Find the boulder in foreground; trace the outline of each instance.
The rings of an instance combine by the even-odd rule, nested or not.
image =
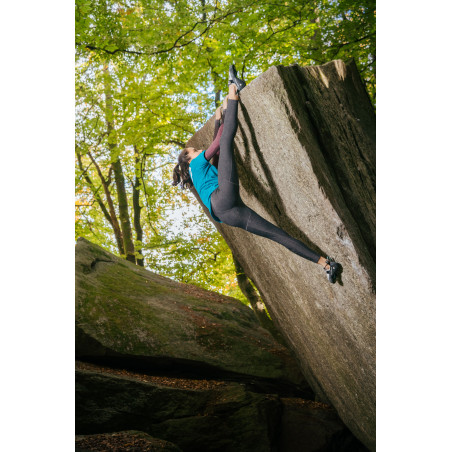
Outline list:
[[[76,247],[76,359],[99,359],[104,358],[151,369],[188,370],[213,374],[233,374],[285,381],[310,391],[299,369],[296,361],[286,348],[277,343],[269,333],[260,326],[252,310],[238,300],[190,285],[180,283],[158,275],[117,257],[83,238],[79,238]]]
[[[365,450],[340,420],[335,410],[322,404],[297,398],[281,398],[276,394],[255,393],[242,384],[235,382],[219,382],[207,385],[203,390],[196,384],[197,389],[165,386],[101,372],[82,370],[76,370],[76,434],[81,435],[93,435],[97,433],[130,430],[137,430],[175,444],[185,452],[293,452],[298,449],[307,452],[329,451],[340,452],[360,452]]]

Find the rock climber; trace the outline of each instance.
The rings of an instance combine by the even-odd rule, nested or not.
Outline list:
[[[239,93],[246,85],[245,81],[239,79],[234,64],[229,67],[229,95],[224,99],[222,116],[220,106],[216,111],[214,140],[207,150],[198,150],[193,147],[187,147],[178,155],[178,162],[173,172],[173,187],[180,183],[183,190],[186,186],[190,188],[194,186],[202,201],[209,210],[214,221],[243,229],[249,232],[272,240],[282,245],[294,253],[323,267],[330,282],[334,284],[342,269],[341,264],[328,257],[321,256],[300,241],[292,237],[281,229],[269,222],[243,203],[239,193],[239,180],[233,150],[233,142],[238,126],[237,113],[238,115]],[[219,155],[217,168],[209,162],[213,157]]]

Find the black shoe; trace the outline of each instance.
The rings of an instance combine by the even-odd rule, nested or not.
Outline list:
[[[334,284],[336,282],[337,276],[341,273],[342,267],[340,263],[336,262],[331,258],[327,256],[327,260],[326,264],[330,265],[330,270],[325,270],[327,274],[327,277],[330,282]]]
[[[237,93],[243,89],[246,85],[246,82],[242,80],[237,77],[237,72],[235,68],[234,64],[231,64],[229,68],[229,77],[228,86],[229,86],[233,83],[236,85],[237,89]]]

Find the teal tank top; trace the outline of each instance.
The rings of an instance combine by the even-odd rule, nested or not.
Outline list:
[[[217,216],[213,214],[211,204],[211,193],[219,186],[218,181],[218,171],[216,167],[210,164],[208,160],[205,157],[205,150],[196,157],[190,161],[189,167],[189,171],[193,184],[203,203],[208,209],[213,219],[221,224],[222,222]]]

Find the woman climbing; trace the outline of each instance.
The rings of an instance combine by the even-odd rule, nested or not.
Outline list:
[[[280,244],[301,257],[321,265],[325,270],[329,281],[334,284],[341,270],[341,265],[329,257],[325,258],[265,219],[243,203],[239,193],[239,180],[233,152],[233,142],[238,126],[237,118],[239,98],[238,93],[246,86],[245,82],[237,77],[235,66],[231,65],[229,71],[229,93],[223,104],[223,121],[221,125],[221,106],[216,110],[214,141],[206,151],[198,150],[192,147],[185,148],[179,155],[178,162],[173,173],[173,185],[177,185],[181,182],[182,188],[194,186],[202,201],[208,208],[213,219],[218,222],[243,229],[254,234],[268,238]],[[218,160],[218,168],[208,162],[215,156]]]

